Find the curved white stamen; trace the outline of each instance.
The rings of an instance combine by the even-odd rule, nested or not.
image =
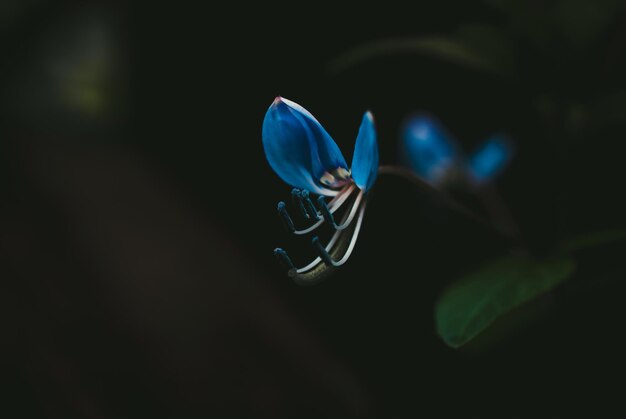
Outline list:
[[[360,204],[363,197],[363,193],[361,190],[357,196],[350,210],[349,215],[345,222],[344,222],[336,227],[336,230],[342,230],[346,228],[351,224],[354,217],[358,209]]]
[[[345,202],[356,188],[355,184],[352,184],[342,191],[328,203],[329,211],[334,214]],[[294,234],[298,235],[302,235],[307,234],[313,231],[319,227],[324,221],[324,219],[322,216],[320,219],[309,227],[305,229],[301,230],[295,230]]]
[[[349,246],[341,260],[333,264],[337,267],[343,265],[349,258],[355,246],[360,230],[362,222],[364,216],[365,206],[365,202],[361,207],[354,231]]]
[[[316,267],[323,260],[319,257],[317,257],[310,263],[304,267],[296,270],[296,273],[300,274],[308,271]],[[329,251],[339,238],[340,231],[335,232],[335,233],[326,247],[326,251]]]
[[[328,205],[330,210],[332,214],[347,200],[356,187],[354,184],[351,184],[338,195],[331,200]]]
[[[360,230],[365,211],[366,201],[363,201],[363,204],[361,205],[359,214],[354,231],[353,231],[350,243],[343,257],[337,262],[333,263],[334,266],[341,266],[348,260],[355,246]],[[296,269],[296,273],[300,274],[308,272],[317,266],[323,260],[319,257],[317,257],[309,264],[302,268]],[[325,248],[328,253],[333,248],[340,236],[343,230],[337,230],[333,235],[331,239]],[[342,224],[350,224],[346,218]],[[358,208],[356,205],[352,208]],[[361,197],[361,193],[360,195],[357,199]]]

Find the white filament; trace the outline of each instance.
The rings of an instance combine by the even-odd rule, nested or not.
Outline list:
[[[340,225],[335,228],[338,230],[342,230],[349,226],[349,225],[352,221],[359,207],[361,201],[363,197],[363,193],[361,190],[357,196],[351,208],[348,218]]]
[[[343,190],[328,203],[328,207],[331,214],[336,212],[350,196],[356,187],[354,184],[352,184]],[[305,229],[301,230],[295,230],[293,234],[300,235],[304,235],[309,233],[317,229],[324,221],[323,217],[309,227]]]
[[[360,206],[360,211],[356,223],[354,231],[353,231],[350,243],[343,257],[339,261],[335,262],[333,260],[333,266],[337,267],[343,265],[349,258],[355,246],[361,227],[366,205],[366,201],[363,201],[363,205]],[[309,271],[316,267],[323,260],[319,257],[317,257],[309,264],[302,268],[296,269],[296,273],[301,274]],[[346,226],[350,224],[358,206],[357,204],[360,203],[362,196],[362,191],[357,198],[353,206],[353,210],[345,221],[341,226]],[[338,240],[343,229],[338,230],[333,235],[331,239],[325,248],[328,253],[331,250]]]
[[[332,264],[337,267],[343,265],[349,258],[355,246],[360,230],[362,222],[364,216],[365,206],[365,202],[361,207],[354,231],[348,248],[342,259]]]

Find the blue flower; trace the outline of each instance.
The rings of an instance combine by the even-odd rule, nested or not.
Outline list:
[[[301,106],[278,96],[268,109],[263,122],[262,137],[265,153],[270,166],[285,182],[293,187],[292,196],[295,204],[306,218],[314,221],[313,225],[301,230],[296,229],[283,201],[278,204],[278,211],[292,233],[302,235],[315,231],[325,220],[336,232],[325,247],[316,236],[312,243],[320,256],[311,263],[303,268],[296,268],[284,250],[276,249],[275,254],[289,266],[291,276],[302,282],[314,282],[326,268],[340,266],[348,259],[354,247],[361,225],[367,199],[367,193],[375,182],[378,170],[379,156],[376,133],[372,114],[368,111],[364,115],[357,135],[351,168],[347,163],[335,142],[313,115]],[[351,203],[339,223],[335,222],[335,213],[347,202]],[[317,208],[311,199],[310,192],[318,195]]]
[[[483,142],[474,153],[468,157],[464,156],[457,143],[435,118],[427,115],[418,115],[409,119],[403,128],[401,140],[401,150],[409,166],[420,176],[435,185],[442,185],[450,181],[461,178],[476,187],[482,186],[494,180],[504,169],[509,163],[515,151],[510,140],[502,135],[494,135]]]

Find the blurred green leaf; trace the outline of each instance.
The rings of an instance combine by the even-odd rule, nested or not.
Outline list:
[[[614,230],[610,230],[598,231],[575,237],[565,240],[559,247],[559,251],[563,254],[565,254],[578,251],[596,247],[603,245],[626,240],[626,230],[620,229],[616,229]]]
[[[444,292],[435,307],[435,317],[437,332],[450,347],[457,348],[470,341],[502,315],[552,288],[570,276],[575,268],[574,260],[565,258],[541,261],[519,257],[508,257],[493,262],[457,281]]]
[[[413,38],[398,38],[377,41],[360,46],[341,55],[329,64],[328,71],[333,75],[369,60],[382,57],[403,54],[416,54],[433,56],[466,67],[502,76],[509,77],[515,74],[515,56],[507,38],[496,29],[483,25],[468,25],[460,28],[457,34],[450,36],[425,36]]]

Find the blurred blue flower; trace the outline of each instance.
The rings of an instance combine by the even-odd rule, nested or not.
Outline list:
[[[503,135],[494,135],[483,142],[474,153],[467,158],[462,152],[454,139],[436,119],[428,115],[421,114],[410,118],[406,123],[402,131],[401,142],[401,151],[408,165],[421,177],[435,185],[442,185],[448,182],[462,178],[474,186],[479,187],[492,181],[502,172],[509,163],[514,153],[514,149],[511,141]]]
[[[350,169],[336,143],[311,113],[296,103],[278,96],[267,110],[263,123],[262,139],[266,157],[271,167],[285,182],[294,187],[292,195],[295,204],[306,219],[313,220],[313,225],[301,230],[296,229],[292,219],[287,212],[285,202],[278,203],[278,211],[290,231],[295,234],[302,235],[314,231],[325,221],[336,231],[327,246],[322,245],[317,237],[313,237],[313,244],[320,256],[310,264],[300,269],[295,267],[283,249],[276,249],[275,253],[290,269],[291,277],[303,279],[309,272],[317,271],[322,262],[329,267],[342,265],[348,258],[354,247],[361,225],[366,203],[366,194],[375,182],[378,170],[379,154],[373,116],[369,111],[364,114],[357,136]],[[335,220],[335,212],[346,202],[351,202],[351,208],[346,210],[339,224]],[[311,199],[310,192],[319,195],[316,206]],[[338,261],[330,256],[343,254]],[[347,241],[343,239],[345,234],[349,234]],[[326,202],[326,197],[331,197],[330,201]]]

